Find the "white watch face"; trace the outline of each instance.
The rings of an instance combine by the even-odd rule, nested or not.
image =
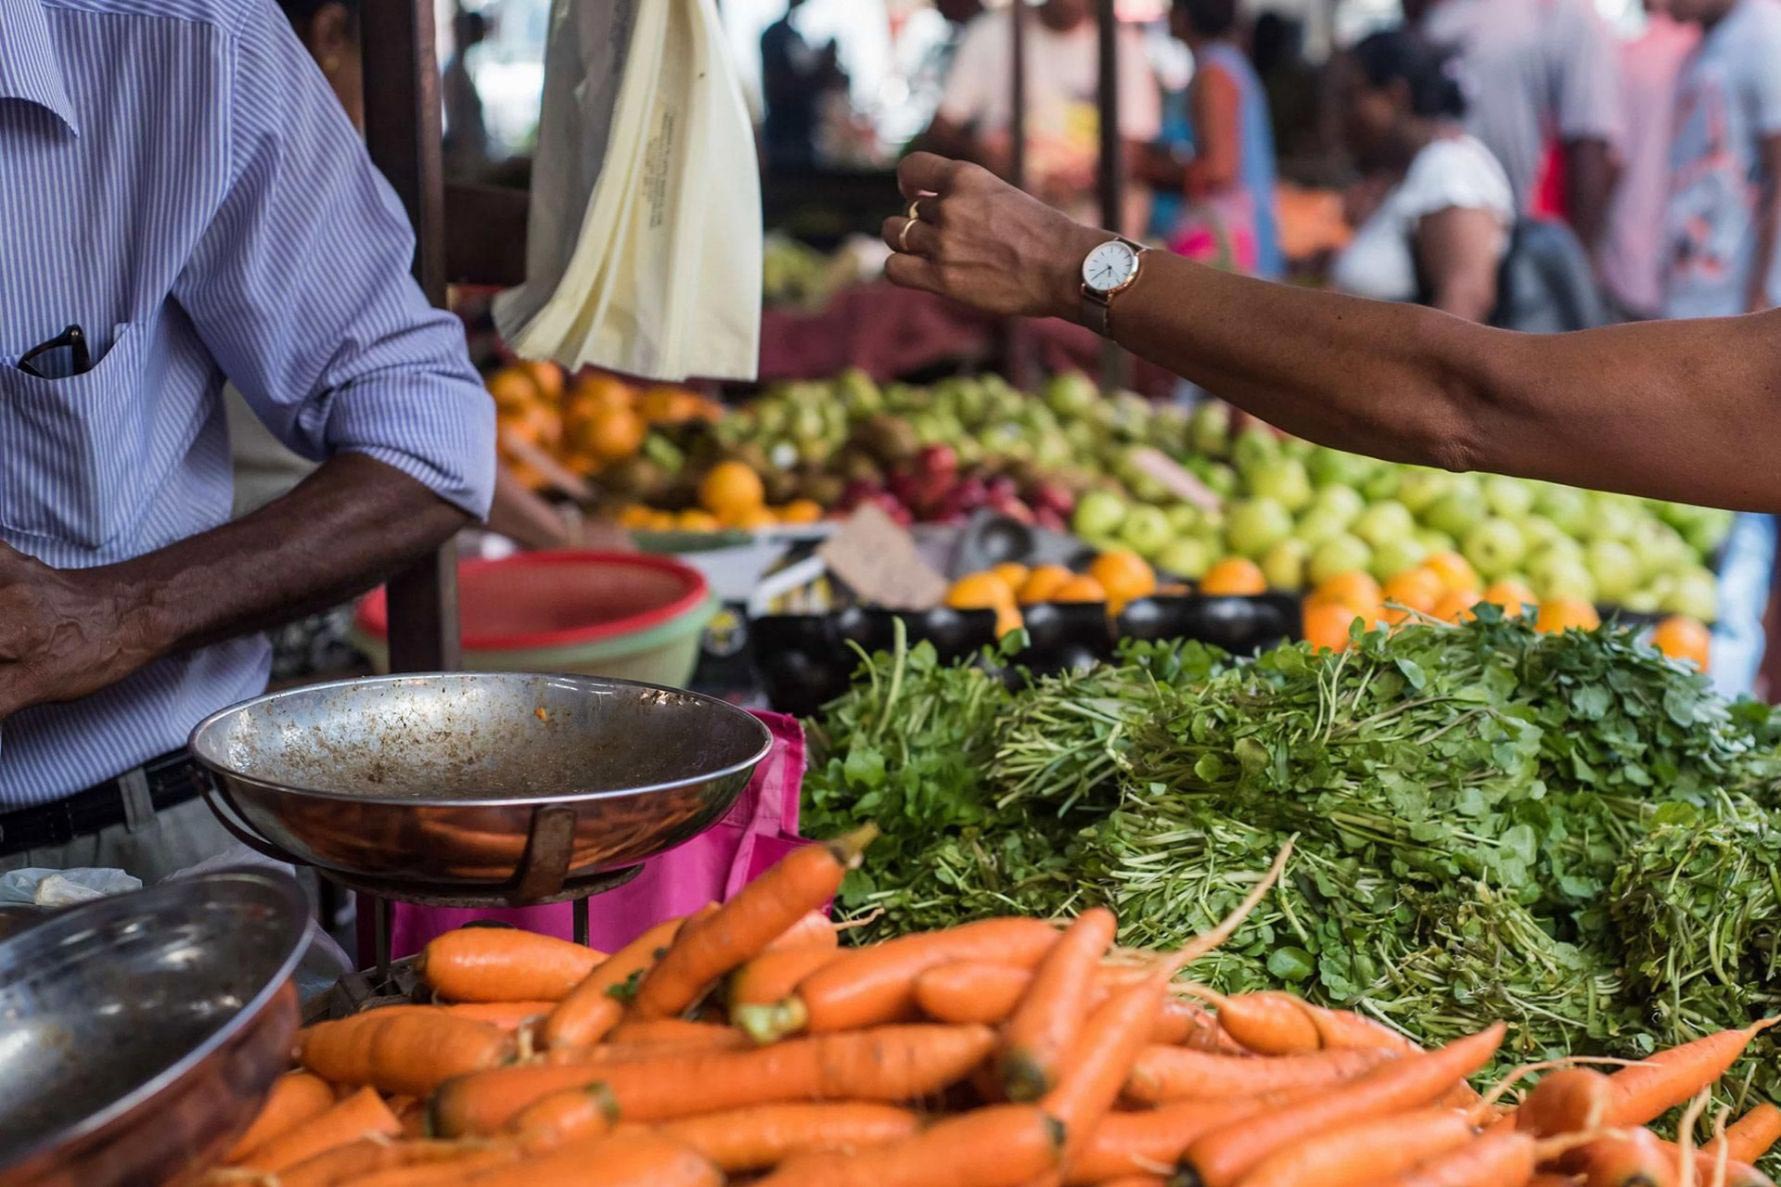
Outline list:
[[[1123,241],[1113,240],[1098,246],[1085,259],[1082,268],[1083,281],[1092,290],[1103,293],[1112,293],[1131,281],[1137,273],[1139,264],[1137,251]]]

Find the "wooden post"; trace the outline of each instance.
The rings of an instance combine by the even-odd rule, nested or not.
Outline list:
[[[1124,226],[1125,210],[1124,144],[1121,132],[1119,94],[1119,30],[1115,0],[1098,0],[1097,9],[1099,41],[1098,120],[1100,140],[1098,190],[1103,226],[1124,235],[1129,229]],[[1109,391],[1127,387],[1130,380],[1130,359],[1118,345],[1108,339],[1102,348],[1102,387]]]
[[[414,273],[429,301],[439,308],[446,305],[445,239],[442,119],[433,0],[376,0],[361,6],[367,144],[371,155],[397,192],[414,226],[416,238]],[[434,671],[456,669],[460,660],[455,548],[450,544],[389,581],[389,657],[392,671]]]
[[[1009,8],[1011,36],[1011,103],[1010,107],[1008,181],[1016,187],[1025,189],[1027,178],[1026,100],[1027,96],[1027,49],[1026,28],[1030,15],[1024,0],[1016,0]],[[1018,389],[1029,390],[1035,386],[1035,371],[1029,339],[1022,318],[1008,318],[1002,329],[1002,348],[1010,381]]]

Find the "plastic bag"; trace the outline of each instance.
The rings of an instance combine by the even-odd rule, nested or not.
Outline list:
[[[58,870],[41,868],[27,868],[0,874],[0,904],[20,904],[44,908],[59,908],[141,889],[143,884],[138,878],[116,869],[79,868]]]
[[[572,369],[590,364],[657,379],[713,378],[754,379],[758,368],[762,254],[761,206],[753,130],[712,0],[558,0],[553,10],[531,211],[527,283],[496,299],[495,321],[514,349],[528,358],[551,358]]]

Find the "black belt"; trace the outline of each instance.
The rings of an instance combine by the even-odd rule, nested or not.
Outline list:
[[[184,750],[161,756],[115,778],[47,804],[0,813],[0,857],[35,849],[60,846],[122,823],[141,828],[152,821],[153,814],[191,801],[201,795],[203,774]]]

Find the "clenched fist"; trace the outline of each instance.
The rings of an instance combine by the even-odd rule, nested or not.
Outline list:
[[[33,705],[77,699],[118,681],[154,656],[144,629],[148,611],[104,570],[55,570],[0,543],[0,720]]]

